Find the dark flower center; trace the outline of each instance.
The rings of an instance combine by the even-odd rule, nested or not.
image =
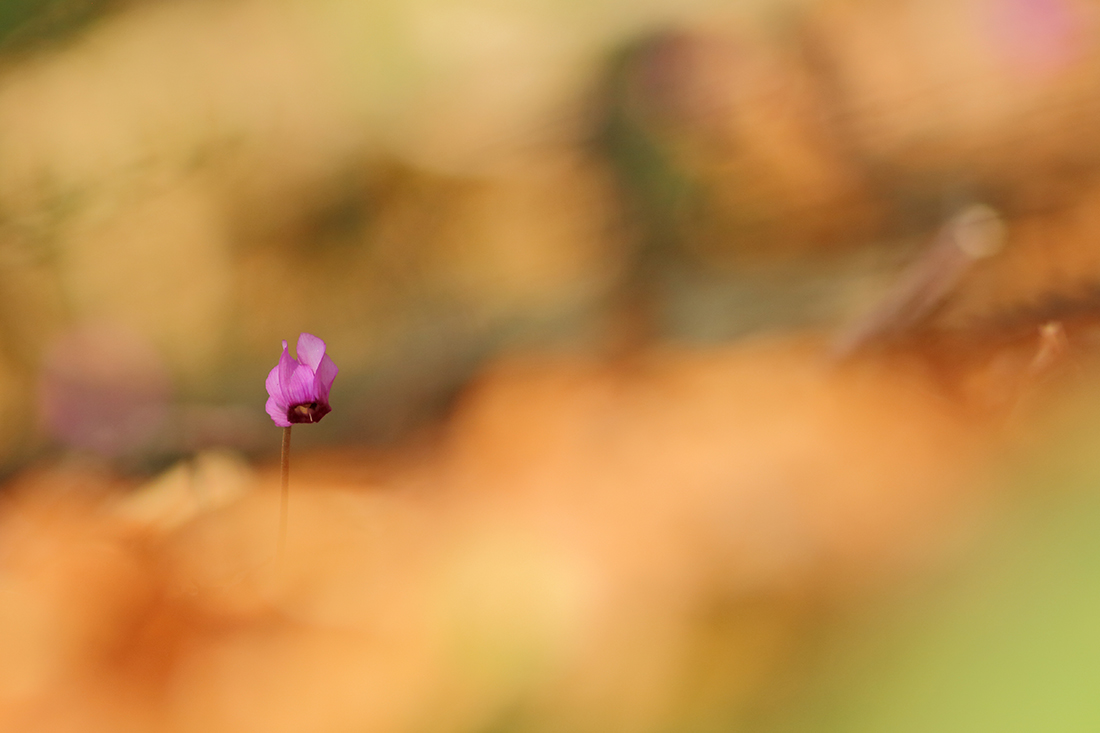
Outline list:
[[[319,421],[322,417],[330,412],[331,408],[325,403],[314,401],[309,403],[303,403],[291,406],[288,410],[287,416],[288,421],[292,423],[313,423]]]

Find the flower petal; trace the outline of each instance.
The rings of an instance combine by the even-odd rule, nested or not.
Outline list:
[[[287,418],[287,410],[285,406],[280,407],[273,396],[266,401],[265,409],[277,426],[290,428],[291,424]]]
[[[326,343],[321,339],[311,334],[303,332],[299,337],[296,348],[298,361],[309,366],[312,370],[316,371],[326,351]]]
[[[287,395],[287,389],[293,373],[299,365],[297,361],[289,355],[288,343],[284,339],[283,344],[283,351],[278,364],[279,372],[279,386],[285,402],[290,403],[289,397]]]
[[[287,406],[282,391],[279,379],[280,365],[277,365],[272,368],[268,375],[265,383],[266,389],[270,397],[278,404],[285,409]]]
[[[309,366],[302,364],[295,369],[288,383],[283,386],[283,392],[287,399],[287,404],[291,407],[298,404],[307,404],[319,400],[315,384],[315,373]]]
[[[321,359],[320,363],[316,370],[316,392],[322,401],[328,402],[330,390],[334,380],[340,370],[326,353]]]

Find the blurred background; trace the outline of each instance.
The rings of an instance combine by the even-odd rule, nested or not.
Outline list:
[[[1100,462],[1092,445],[1100,402],[1100,5],[1092,0],[522,0],[3,0],[0,4],[0,412],[0,728],[25,731],[806,731],[1095,730],[1100,678]],[[279,431],[264,414],[264,376],[302,330],[322,336],[340,370],[324,424],[295,429],[288,555],[275,563]]]

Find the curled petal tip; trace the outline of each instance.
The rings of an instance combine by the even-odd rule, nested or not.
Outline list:
[[[300,363],[308,364],[311,369],[316,370],[325,354],[326,349],[326,345],[324,341],[313,334],[302,332],[299,337],[296,348],[297,352],[297,358]]]

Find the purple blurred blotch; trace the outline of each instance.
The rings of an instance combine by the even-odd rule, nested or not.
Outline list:
[[[71,447],[113,456],[133,454],[146,449],[160,438],[167,418],[170,399],[170,379],[161,357],[149,342],[136,334],[113,324],[94,324],[76,327],[62,334],[52,342],[45,355],[39,387],[39,407],[44,426],[51,437]]]

